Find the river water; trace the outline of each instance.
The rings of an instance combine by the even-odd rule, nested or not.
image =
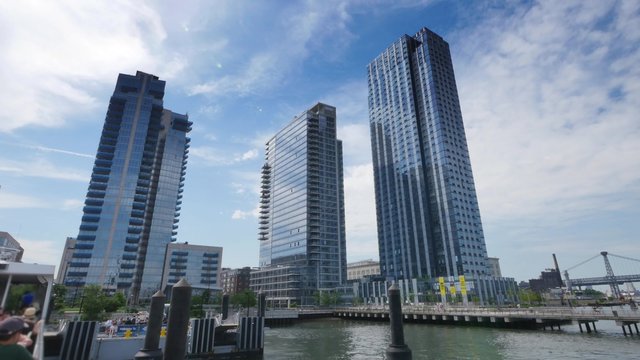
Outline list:
[[[567,325],[559,331],[495,329],[491,328],[425,324],[404,324],[405,341],[412,351],[414,360],[421,359],[617,359],[640,359],[640,336],[623,336],[621,328],[611,321],[601,321],[596,323],[598,333],[580,333],[577,326]],[[265,332],[264,360],[307,359],[385,359],[385,352],[390,340],[389,323],[348,320],[332,318],[305,321],[286,327],[267,328]]]

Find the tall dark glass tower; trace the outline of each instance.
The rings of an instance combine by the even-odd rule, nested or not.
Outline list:
[[[175,241],[190,139],[186,135],[191,129],[191,123],[186,115],[177,114],[163,108],[165,82],[153,75],[137,72],[135,76],[120,74],[109,104],[83,211],[83,215],[75,248],[65,279],[65,284],[74,287],[81,287],[88,284],[96,284],[111,292],[118,290],[124,291],[131,300],[150,297],[160,287],[167,243]]]
[[[266,161],[262,173],[262,188],[259,239],[260,243],[260,267],[264,269],[288,266],[290,270],[289,275],[269,277],[265,269],[264,283],[255,283],[255,288],[267,292],[268,297],[310,305],[316,290],[334,288],[346,282],[346,254],[342,149],[342,142],[336,138],[336,107],[319,103],[294,119],[266,143]]]
[[[486,285],[482,283],[489,273],[487,254],[456,85],[449,46],[440,36],[423,27],[415,36],[403,35],[368,65],[369,111],[374,170],[378,236],[381,272],[389,278],[400,279],[447,277],[456,279],[463,274],[471,287],[478,286],[481,291]]]

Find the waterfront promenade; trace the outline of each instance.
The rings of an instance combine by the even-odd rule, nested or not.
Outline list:
[[[412,322],[428,322],[450,324],[458,323],[513,328],[535,328],[550,329],[568,324],[577,324],[582,332],[583,324],[587,332],[597,331],[595,323],[601,320],[614,320],[617,326],[621,326],[624,334],[640,334],[637,325],[640,321],[640,311],[626,306],[600,307],[554,307],[510,308],[461,307],[430,305],[409,305],[402,308],[405,321]],[[342,318],[348,318],[374,320],[388,320],[388,309],[380,306],[360,306],[334,309],[334,316]]]

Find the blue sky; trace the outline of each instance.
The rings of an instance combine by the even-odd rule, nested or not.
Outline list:
[[[416,33],[423,25],[442,35],[450,44],[489,254],[500,258],[503,274],[524,281],[552,264],[551,255],[554,251],[565,269],[603,250],[640,259],[640,242],[637,229],[640,216],[640,4],[636,1],[459,1],[234,1],[113,1],[1,2],[0,10],[0,229],[15,235],[26,250],[24,260],[58,265],[65,237],[77,235],[82,206],[105,113],[118,73],[150,72],[167,81],[165,107],[188,115],[194,123],[178,240],[224,247],[223,267],[257,266],[258,259],[257,220],[259,173],[264,158],[264,142],[292,118],[319,100],[338,107],[338,135],[344,142],[348,261],[378,257],[367,106],[366,65],[400,35]],[[577,270],[576,276],[603,275],[604,267],[596,260]]]

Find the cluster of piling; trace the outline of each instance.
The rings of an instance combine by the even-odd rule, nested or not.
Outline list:
[[[146,335],[145,336],[144,347],[135,355],[134,359],[176,360],[185,358],[187,342],[187,330],[188,332],[192,289],[186,280],[182,279],[172,287],[170,309],[168,320],[164,353],[159,347],[161,330],[164,313],[164,304],[165,296],[160,290],[152,296]]]

